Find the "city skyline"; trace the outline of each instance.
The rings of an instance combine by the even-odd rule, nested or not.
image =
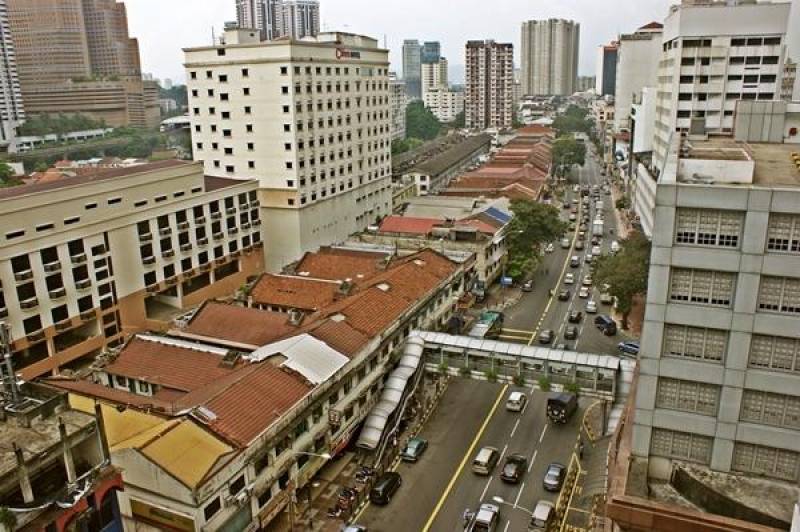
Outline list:
[[[646,0],[630,5],[614,0],[601,5],[583,0],[570,0],[521,11],[512,0],[503,0],[493,3],[491,13],[466,18],[457,24],[442,25],[440,21],[447,17],[447,6],[413,1],[406,4],[405,10],[377,9],[365,0],[322,0],[321,5],[321,31],[337,30],[368,35],[388,44],[392,70],[401,71],[401,46],[404,39],[442,42],[442,55],[448,58],[451,66],[451,82],[463,83],[464,45],[468,39],[493,39],[499,42],[511,42],[515,48],[515,67],[520,65],[520,26],[523,20],[555,17],[572,19],[581,24],[579,75],[594,75],[597,45],[615,38],[618,33],[628,33],[653,20],[663,20],[674,0]],[[131,34],[140,40],[143,72],[152,72],[157,78],[169,78],[181,83],[185,81],[182,64],[182,48],[210,44],[213,32],[219,37],[225,21],[237,20],[234,0],[201,3],[192,6],[190,19],[165,33],[159,25],[152,25],[152,12],[162,13],[165,20],[185,17],[185,2],[164,5],[156,0],[140,0],[136,2],[127,2]],[[482,5],[474,0],[466,0],[462,13],[482,13]],[[414,17],[415,7],[425,11],[426,17]]]

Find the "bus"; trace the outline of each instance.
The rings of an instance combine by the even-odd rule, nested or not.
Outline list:
[[[472,328],[469,333],[469,337],[477,338],[494,339],[498,338],[503,327],[504,315],[502,312],[496,311],[484,311],[480,316],[477,322]]]

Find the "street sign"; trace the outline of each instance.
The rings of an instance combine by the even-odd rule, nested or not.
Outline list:
[[[505,287],[506,286],[512,286],[513,282],[513,279],[510,277],[501,277],[501,285]]]

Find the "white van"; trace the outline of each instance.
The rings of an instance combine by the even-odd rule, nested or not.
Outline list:
[[[615,240],[611,242],[610,249],[611,253],[615,254],[620,251],[620,244]]]
[[[490,475],[499,458],[499,452],[497,448],[489,446],[480,449],[473,461],[472,468],[473,472],[482,475]]]
[[[514,391],[509,394],[506,404],[506,410],[516,412],[521,412],[525,405],[527,398],[525,394],[518,391]]]

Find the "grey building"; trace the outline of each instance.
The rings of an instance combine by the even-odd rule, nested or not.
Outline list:
[[[260,30],[261,40],[271,40],[286,37],[298,39],[308,36],[316,36],[320,30],[319,0],[236,0],[237,20],[240,27]]]
[[[616,78],[619,43],[615,41],[607,45],[601,45],[598,49],[598,59],[597,66],[595,91],[600,96],[614,96],[616,91]]]
[[[409,39],[403,41],[402,51],[403,73],[402,71],[403,79],[406,83],[406,89],[410,100],[422,98],[421,81],[421,57],[422,47],[417,39]]]
[[[439,41],[427,41],[423,43],[421,51],[421,63],[425,64],[436,63],[441,59],[441,47]]]
[[[576,91],[577,82],[580,24],[573,21],[558,19],[524,21],[522,25],[521,39],[522,89],[523,95],[533,96],[546,95],[570,95]]]
[[[650,478],[669,479],[673,461],[698,463],[717,471],[756,475],[797,484],[800,479],[800,166],[792,157],[798,146],[767,141],[781,137],[783,116],[778,102],[756,102],[771,108],[740,107],[754,102],[741,102],[735,129],[745,144],[728,137],[697,141],[690,137],[675,141],[657,186],[653,243],[633,429],[633,456],[646,461]]]

